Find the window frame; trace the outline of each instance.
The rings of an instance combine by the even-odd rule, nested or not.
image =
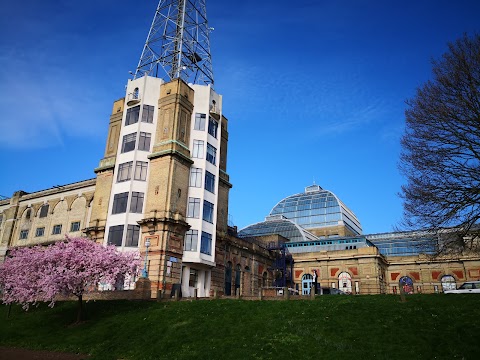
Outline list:
[[[216,154],[217,150],[214,146],[207,142],[206,160],[211,163],[211,164],[216,165]]]
[[[197,220],[200,216],[200,198],[190,197],[188,198],[186,218],[197,218]]]
[[[194,130],[203,131],[205,131],[206,115],[207,114],[199,113],[195,113],[194,128]]]
[[[205,187],[204,185],[205,190],[206,190],[214,194],[215,194],[215,183],[216,179],[215,178],[215,174],[212,173],[207,170],[205,172]]]
[[[39,218],[44,218],[48,216],[49,204],[43,204],[40,209],[39,214]]]
[[[143,107],[141,122],[148,123],[153,123],[154,113],[155,107],[151,105],[144,104]]]
[[[131,196],[129,212],[132,213],[143,213],[144,196],[144,192],[135,192],[133,191]]]
[[[37,227],[35,233],[35,237],[43,237],[45,234],[45,227]]]
[[[134,180],[142,181],[146,181],[147,177],[148,169],[148,162],[146,161],[136,161],[135,164],[134,176]],[[137,173],[139,172],[140,176],[141,177],[137,177]],[[139,169],[141,170],[138,171],[138,168]],[[145,166],[142,165],[145,164]]]
[[[205,141],[201,140],[194,139],[193,141],[192,158],[203,158],[204,150],[204,142]]]
[[[80,227],[81,223],[80,221],[73,221],[72,223],[71,221],[70,228],[70,232],[75,232],[80,231]],[[77,228],[76,230],[74,229]]]
[[[119,164],[118,168],[117,179],[117,183],[131,180],[131,176],[133,165],[133,161],[129,161],[124,163]],[[125,170],[126,172],[126,177],[120,176],[125,174]]]
[[[208,132],[210,135],[216,139],[218,134],[218,128],[219,124],[218,121],[217,121],[211,117],[209,117]]]
[[[140,132],[139,140],[138,145],[138,150],[141,151],[150,151],[151,141],[151,133],[145,132]]]
[[[136,132],[128,134],[127,134],[123,136],[122,141],[122,146],[121,153],[125,153],[136,150],[135,149],[136,143],[136,137],[137,133]]]
[[[132,125],[133,124],[138,123],[139,119],[140,109],[140,105],[138,105],[127,109],[126,113],[125,124],[124,126]]]
[[[212,223],[213,223],[214,217],[214,204],[206,200],[204,200],[203,204],[203,208],[202,219],[207,222]]]
[[[29,230],[27,229],[25,230],[20,230],[19,237],[20,240],[24,240],[28,238]]]
[[[62,224],[55,224],[54,226],[53,224],[52,231],[52,235],[58,235],[62,233]]]
[[[114,194],[114,197],[112,205],[112,210],[111,215],[117,214],[126,213],[127,209],[128,199],[129,192],[124,192],[120,193]],[[122,203],[123,199],[125,199],[125,203]]]
[[[138,247],[140,235],[140,225],[128,224],[127,226],[127,230],[125,242],[125,247]]]
[[[212,251],[212,240],[213,242],[212,234],[202,231],[200,248],[200,252],[207,255],[211,255]]]
[[[123,237],[124,225],[113,225],[115,226],[110,226],[108,235],[107,244],[110,245],[118,246],[122,246],[123,241]],[[116,235],[118,238],[118,234],[122,234],[120,236],[120,243],[118,244],[111,241],[112,234]]]
[[[197,251],[198,237],[198,230],[193,229],[189,229],[185,234],[184,241],[184,246],[183,250],[186,251]]]
[[[202,185],[202,168],[191,167],[190,171],[189,182],[189,186],[191,187],[195,187],[200,188]]]

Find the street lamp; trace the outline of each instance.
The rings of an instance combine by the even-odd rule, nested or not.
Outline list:
[[[147,263],[148,256],[148,252],[150,244],[150,240],[147,238],[145,242],[146,252],[145,260],[144,265],[144,267],[142,273],[142,277],[147,278],[148,278]]]

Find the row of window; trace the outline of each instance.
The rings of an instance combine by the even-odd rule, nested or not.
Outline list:
[[[126,213],[128,200],[129,192],[125,192],[114,195],[114,200],[112,208],[112,214]],[[132,192],[129,213],[143,213],[144,192]]]
[[[118,225],[116,226],[112,226],[109,228],[108,241],[108,245],[122,246],[123,235],[125,227],[124,225]],[[125,247],[137,247],[138,245],[140,233],[140,225],[127,225],[127,230],[125,242]]]
[[[197,251],[198,235],[198,230],[191,229],[186,232],[184,240],[184,251]],[[201,237],[200,248],[200,252],[204,254],[211,255],[212,241],[212,235],[206,232],[202,231]]]
[[[80,221],[75,221],[77,222],[72,222],[70,225],[70,232],[76,232],[80,230]],[[62,227],[61,223],[53,226],[52,231],[52,235],[57,235],[62,233]],[[45,235],[45,227],[37,227],[35,233],[35,237],[41,237]],[[29,230],[22,230],[21,229],[19,238],[22,240],[28,238]]]
[[[187,212],[187,218],[199,218],[200,214],[200,198],[189,197],[188,201]],[[213,223],[214,204],[204,200],[203,203],[203,220],[204,220],[210,223]]]
[[[121,182],[131,180],[133,165],[133,161],[123,163],[119,165],[118,170],[117,178],[117,182]],[[148,162],[140,161],[136,161],[135,164],[134,176],[134,180],[146,181],[148,165]]]
[[[41,206],[39,214],[39,218],[42,218],[47,217],[49,208],[49,205],[47,204],[45,204]],[[30,219],[31,218],[31,214],[32,210],[31,209],[27,209],[25,216],[26,219]]]
[[[203,158],[204,154],[204,141],[202,140],[193,140],[193,144],[192,155],[193,158]],[[211,163],[211,164],[216,165],[216,153],[217,149],[213,146],[211,144],[207,143],[207,147],[206,160]]]
[[[205,131],[206,114],[198,113],[196,113],[195,116],[194,130]],[[209,118],[208,129],[208,133],[215,138],[217,138],[218,128],[218,122],[212,118],[210,116]]]
[[[125,126],[127,126],[138,122],[139,118],[140,110],[140,105],[127,109],[126,117],[125,122]],[[141,121],[147,123],[153,123],[153,118],[154,106],[148,105],[143,105],[143,108],[142,117]]]
[[[135,150],[137,133],[133,133],[129,134],[123,136],[122,146],[121,153],[129,152]],[[151,134],[146,132],[140,132],[139,141],[137,149],[143,151],[150,151]]]
[[[202,175],[202,170],[203,169],[199,168],[192,167],[190,171],[190,173],[189,186],[194,187],[201,187]],[[205,176],[205,183],[204,188],[208,191],[212,193],[215,193],[215,175],[211,173],[208,171],[206,171]]]

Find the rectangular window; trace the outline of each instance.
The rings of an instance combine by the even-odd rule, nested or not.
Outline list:
[[[203,214],[203,220],[204,220],[210,223],[213,223],[213,218],[214,204],[211,203],[205,200],[204,199]]]
[[[133,164],[134,163],[130,161],[130,162],[123,163],[119,165],[117,177],[117,182],[121,182],[126,181],[131,179],[131,173]]]
[[[111,226],[109,229],[108,240],[108,244],[110,245],[121,246],[122,244],[122,239],[123,235],[124,225],[118,225],[116,226]]]
[[[134,180],[138,180],[145,181],[147,176],[147,174],[148,162],[138,161],[136,161],[135,165],[135,169]]]
[[[205,189],[208,191],[212,193],[215,193],[215,175],[211,173],[208,171],[206,171],[205,178]]]
[[[191,230],[191,229],[186,232],[184,242],[184,251],[196,251],[197,249],[198,234],[198,230]]]
[[[28,230],[21,230],[20,233],[19,239],[27,239],[28,235]]]
[[[71,223],[70,232],[76,232],[80,230],[80,221],[76,221]]]
[[[192,167],[190,171],[190,175],[189,186],[194,187],[201,187],[202,168],[196,168]]]
[[[130,247],[137,247],[138,245],[140,233],[140,226],[138,225],[128,225],[127,228],[127,233],[126,237],[125,246]]]
[[[127,109],[126,117],[125,122],[125,126],[136,123],[138,122],[140,109],[140,105]]]
[[[200,208],[200,199],[198,198],[189,197],[187,209],[187,217],[194,218],[199,218]]]
[[[144,193],[142,192],[132,192],[131,202],[130,207],[130,212],[133,213],[142,213],[143,211]]]
[[[153,123],[154,110],[154,106],[148,105],[143,105],[142,122],[151,123]]]
[[[215,138],[217,138],[218,126],[218,122],[212,118],[211,117],[209,118],[208,133],[211,135]]]
[[[197,287],[198,277],[198,272],[196,269],[192,269],[191,267],[190,271],[189,280],[189,287],[193,287],[195,288]]]
[[[40,237],[44,236],[45,231],[45,227],[40,227],[36,229],[35,237],[36,235],[36,237]]]
[[[206,114],[196,113],[195,116],[194,130],[197,130],[204,131],[205,129]]]
[[[114,200],[113,204],[112,213],[113,214],[125,213],[126,212],[128,197],[129,192],[125,192],[123,193],[115,194],[114,196]]]
[[[207,144],[207,151],[206,160],[213,164],[214,166],[216,163],[216,148],[208,143]]]
[[[202,231],[201,240],[201,247],[200,252],[209,255],[211,255],[212,237],[212,235],[208,233]]]
[[[48,214],[49,206],[48,204],[45,204],[41,206],[39,217],[42,218],[47,217]]]
[[[150,151],[151,134],[149,133],[144,132],[140,132],[140,136],[139,141],[138,150],[146,151]]]
[[[133,134],[124,135],[123,138],[122,144],[122,148],[121,152],[123,153],[127,152],[132,151],[135,149],[136,137],[136,133],[131,133]]]
[[[56,235],[61,234],[62,230],[62,225],[60,224],[58,225],[54,225],[52,231],[52,235]]]
[[[193,152],[192,157],[195,158],[203,158],[204,148],[204,141],[200,140],[193,140]]]

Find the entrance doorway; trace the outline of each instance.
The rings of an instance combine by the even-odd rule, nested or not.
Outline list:
[[[302,295],[309,295],[310,293],[313,282],[313,276],[310,274],[304,274],[302,278]]]
[[[340,273],[338,278],[339,280],[339,289],[348,294],[352,293],[352,283],[350,274],[346,272],[341,272],[343,273]]]

